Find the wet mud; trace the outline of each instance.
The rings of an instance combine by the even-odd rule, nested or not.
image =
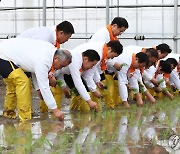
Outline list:
[[[5,87],[2,81],[0,83],[0,153],[31,153],[35,154],[40,153],[66,153],[70,154],[81,153],[90,153],[88,154],[97,153],[110,153],[143,154],[163,154],[175,152],[178,152],[178,149],[171,146],[170,138],[173,134],[180,135],[180,112],[179,103],[180,99],[177,99],[173,105],[166,104],[162,105],[163,102],[159,102],[160,105],[151,106],[147,103],[143,108],[139,108],[134,104],[130,110],[121,109],[121,105],[118,109],[112,110],[105,110],[100,113],[91,112],[89,113],[69,112],[69,99],[64,98],[62,108],[65,114],[65,121],[59,121],[50,113],[39,113],[39,99],[35,91],[33,91],[33,119],[29,121],[22,123],[17,119],[9,119],[2,116],[4,98],[5,94]],[[179,146],[180,142],[175,146]]]

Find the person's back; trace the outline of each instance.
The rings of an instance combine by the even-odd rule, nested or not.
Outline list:
[[[123,55],[129,55],[135,53],[135,54],[141,52],[142,52],[142,47],[133,45],[131,45],[123,47],[123,53],[121,55],[125,56]]]
[[[70,21],[64,21],[56,25],[55,25],[51,27],[38,27],[29,29],[19,35],[19,37],[36,39],[37,40],[42,40],[48,42],[52,44],[58,49],[60,49],[61,44],[62,44],[68,41],[70,37],[74,34],[74,28]],[[51,86],[51,88],[54,93],[54,97],[55,97],[57,102],[60,102],[60,97],[58,96],[62,96],[62,92],[59,87],[60,86],[55,85],[56,83],[55,78],[49,78],[49,82]],[[48,109],[43,100],[41,100],[40,105],[40,112],[46,112]],[[52,69],[49,73],[50,76],[55,73],[53,71]],[[54,86],[56,87],[53,87]],[[58,91],[60,92],[57,92]]]
[[[73,49],[72,50],[72,54],[78,52],[82,52],[82,49],[84,51],[88,49],[93,49],[97,51],[101,59],[102,57],[102,49],[105,44],[106,43],[100,42],[86,42],[88,43],[84,43],[78,46]]]
[[[5,60],[13,61],[15,64],[19,66],[23,69],[30,72],[34,72],[34,68],[32,67],[38,67],[38,65],[42,65],[46,63],[47,65],[51,66],[52,64],[54,54],[56,50],[56,48],[51,44],[47,42],[39,40],[35,40],[27,38],[15,38],[7,40],[6,40],[0,43],[0,58],[4,59]]]
[[[101,42],[108,43],[110,40],[110,36],[108,31],[106,27],[104,27],[100,29],[95,32],[90,39],[89,42]]]
[[[115,17],[111,23],[112,24],[105,26],[107,27],[104,27],[96,32],[95,33],[90,39],[89,42],[101,42],[108,43],[109,41],[118,40],[117,36],[121,35],[129,26],[127,20],[125,18],[119,17]]]
[[[16,37],[21,38],[29,38],[33,39],[42,40],[48,42],[52,44],[55,44],[55,39],[56,37],[55,32],[56,26],[51,26],[53,27],[37,27],[31,28],[21,33],[21,34]]]
[[[55,26],[55,25],[51,27],[41,27],[31,28],[21,33],[18,37],[29,38],[41,40],[48,42],[54,45],[58,48],[60,48],[60,44],[62,44],[68,41],[70,37],[74,34],[74,29],[72,24],[68,21],[64,21],[59,24]]]

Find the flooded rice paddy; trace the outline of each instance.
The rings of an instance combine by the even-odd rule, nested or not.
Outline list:
[[[33,119],[27,122],[21,123],[17,119],[13,120],[8,119],[2,116],[3,104],[5,92],[5,86],[0,82],[0,153],[15,153],[19,154],[24,153],[43,154],[60,153],[77,154],[81,153],[94,154],[104,153],[105,154],[114,153],[121,154],[153,154],[180,153],[180,140],[178,135],[180,135],[180,119],[179,121],[180,113],[180,98],[176,97],[176,99],[171,100],[164,98],[153,105],[151,105],[147,102],[141,109],[134,104],[131,105],[131,109],[126,110],[121,106],[114,110],[110,110],[104,109],[104,111],[100,113],[93,112],[84,114],[80,113],[73,113],[69,112],[69,100],[64,98],[63,105],[63,110],[65,114],[65,120],[62,122],[59,121],[50,113],[43,114],[39,113],[39,100],[35,93],[33,97]]]

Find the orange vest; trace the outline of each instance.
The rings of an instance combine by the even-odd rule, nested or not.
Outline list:
[[[113,35],[112,29],[110,25],[107,25],[106,27],[109,33],[110,37],[110,41],[118,40],[118,38],[117,37]]]
[[[56,30],[56,41],[54,46],[58,49],[60,49],[60,45],[58,41],[57,31],[57,27]],[[53,66],[52,66],[49,72],[47,73],[49,73],[48,78],[51,78],[52,76],[52,74],[53,76],[55,71]]]
[[[135,67],[134,69],[132,66],[136,59],[136,53],[135,55],[133,52],[131,65],[128,71],[130,73],[130,77],[132,77],[135,71]]]
[[[169,74],[165,73],[163,74],[164,78],[168,78],[167,79],[169,78]]]
[[[60,49],[60,45],[58,41],[58,37],[57,34],[58,36],[57,29],[56,27],[56,41],[54,46],[58,48],[56,49]]]
[[[104,71],[108,68],[107,67],[106,62],[108,58],[107,59],[108,47],[107,49],[107,44],[105,44],[103,48],[103,53],[101,63],[101,70]]]

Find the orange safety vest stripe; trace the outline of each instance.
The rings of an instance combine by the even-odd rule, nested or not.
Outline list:
[[[60,43],[58,41],[58,35],[57,26],[56,28],[56,41],[54,46],[58,48],[56,49],[60,49]]]
[[[136,59],[136,53],[135,55],[133,52],[131,65],[128,71],[131,73],[135,72],[135,68],[132,67],[132,66]]]
[[[103,48],[103,53],[101,63],[101,70],[104,71],[108,68],[107,67],[106,62],[108,58],[107,59],[108,47],[107,49],[107,44],[105,44]]]
[[[109,33],[110,37],[110,41],[118,40],[118,38],[117,37],[113,35],[112,29],[110,25],[107,25],[106,27]]]

